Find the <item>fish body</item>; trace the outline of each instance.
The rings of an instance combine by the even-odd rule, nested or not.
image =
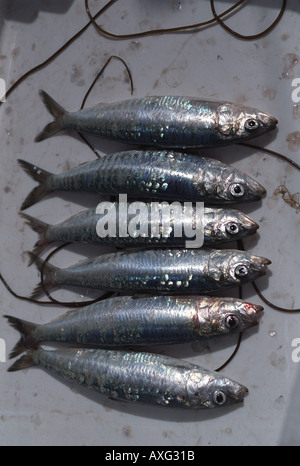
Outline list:
[[[162,355],[146,353],[98,349],[73,348],[48,351],[41,349],[34,350],[23,356],[8,369],[11,372],[35,365],[40,366],[71,381],[116,400],[173,408],[190,408],[194,409],[211,408],[233,404],[243,401],[245,394],[249,391],[246,387],[230,379],[226,378],[217,372],[208,370],[189,362]]]
[[[48,290],[57,287],[72,286],[133,294],[137,293],[172,294],[201,294],[237,286],[255,279],[265,274],[270,260],[241,251],[226,249],[222,250],[201,248],[203,249],[154,249],[135,252],[123,251],[101,255],[97,257],[86,259],[64,269],[60,269],[48,263],[44,265],[44,284]],[[40,283],[33,292],[32,297],[36,298],[44,293]],[[34,257],[36,265],[41,268],[44,262],[40,258]]]
[[[274,117],[258,110],[226,102],[214,102],[191,97],[165,96],[153,96],[141,98],[136,98],[119,102],[99,104],[93,107],[71,113],[67,112],[59,105],[44,91],[40,91],[41,98],[49,111],[54,117],[55,121],[47,125],[43,131],[36,137],[36,141],[40,141],[55,134],[60,131],[70,129],[79,132],[91,134],[108,139],[133,144],[171,148],[195,148],[220,146],[245,141],[270,131],[276,127],[277,121]]]
[[[106,224],[107,213],[98,213],[97,207],[75,214],[63,222],[56,225],[50,225],[26,214],[21,214],[34,231],[39,232],[39,239],[35,244],[33,252],[38,255],[50,244],[57,241],[103,244],[119,247],[185,247],[187,241],[191,241],[191,235],[198,226],[199,222],[201,232],[204,236],[203,241],[203,246],[213,246],[244,238],[255,233],[259,225],[243,213],[234,209],[206,207],[199,212],[195,206],[186,206],[182,203],[177,203],[173,212],[169,210],[169,222],[163,223],[168,219],[164,213],[164,206],[160,203],[144,203],[146,215],[144,215],[138,230],[134,230],[139,234],[128,234],[128,226],[137,218],[135,213],[129,213],[132,204],[121,204],[117,202],[111,202],[111,221],[116,225],[113,237],[103,227],[103,235],[99,235],[98,224],[99,220]],[[124,208],[127,214],[124,218]],[[137,207],[141,208],[140,202]]]
[[[22,205],[21,210],[28,208],[49,194],[56,192],[84,192],[109,195],[127,194],[131,198],[140,199],[144,198],[153,200],[157,199],[183,201],[204,202],[209,205],[221,205],[257,201],[266,193],[266,189],[256,181],[241,171],[233,167],[216,160],[172,151],[140,150],[130,150],[111,154],[90,162],[85,163],[60,174],[52,174],[28,162],[22,160],[18,161],[25,171],[40,184],[27,197]]]
[[[11,324],[20,331],[22,337],[11,353],[12,358],[29,348],[37,346],[40,342],[59,342],[97,346],[126,346],[185,343],[211,337],[241,332],[257,324],[263,307],[234,298],[202,297],[186,297],[160,296],[137,298],[129,296],[123,296],[108,299],[69,312],[45,324],[35,324],[10,316],[6,316]]]

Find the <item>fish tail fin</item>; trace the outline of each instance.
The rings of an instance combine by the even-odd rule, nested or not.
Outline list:
[[[30,263],[35,263],[35,264],[40,272],[43,271],[43,283],[41,282],[35,287],[31,295],[31,299],[35,299],[39,298],[45,294],[44,287],[48,291],[56,287],[55,280],[55,275],[59,268],[45,261],[41,258],[32,252],[28,252],[30,259]]]
[[[7,370],[8,372],[12,372],[28,368],[33,366],[36,365],[33,359],[33,351],[29,351],[28,353],[24,355],[12,364]]]
[[[49,179],[53,176],[53,174],[44,170],[29,162],[25,161],[21,159],[18,159],[18,163],[31,178],[39,183],[39,185],[31,191],[24,201],[21,207],[21,210],[24,210],[29,207],[33,205],[39,201],[52,191],[49,182],[48,184]]]
[[[37,256],[39,256],[47,246],[49,244],[49,240],[47,238],[46,234],[49,227],[49,224],[38,219],[30,216],[24,213],[20,212],[20,216],[22,216],[26,221],[25,223],[31,227],[33,231],[37,232],[39,236],[38,240],[35,244],[32,252]],[[29,266],[33,263],[34,259],[33,255],[30,259]]]
[[[63,117],[67,113],[65,109],[61,106],[43,90],[40,90],[39,93],[41,98],[43,102],[50,114],[54,117],[54,121],[46,125],[44,129],[35,137],[35,142],[39,142],[44,140],[54,135],[60,131],[64,129],[63,122]]]
[[[9,358],[14,358],[28,349],[33,347],[37,345],[37,341],[34,336],[34,332],[38,326],[38,324],[35,324],[10,315],[3,315],[8,321],[11,326],[20,332],[21,337],[10,353]]]

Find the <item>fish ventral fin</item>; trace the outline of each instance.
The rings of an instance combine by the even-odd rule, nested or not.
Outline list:
[[[54,135],[64,129],[63,124],[63,116],[67,113],[65,109],[61,106],[51,97],[44,91],[40,89],[39,93],[41,98],[43,102],[50,114],[54,117],[54,121],[46,125],[42,131],[35,137],[35,142],[39,142],[44,140]]]

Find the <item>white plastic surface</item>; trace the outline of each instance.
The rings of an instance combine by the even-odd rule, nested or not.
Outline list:
[[[21,203],[35,184],[17,164],[18,157],[30,161],[49,171],[59,172],[95,157],[77,137],[62,134],[36,145],[33,138],[51,118],[39,98],[38,89],[43,88],[68,110],[77,110],[89,85],[110,55],[118,55],[128,62],[134,81],[134,96],[174,94],[232,101],[261,108],[279,119],[278,131],[252,142],[285,154],[299,163],[300,143],[300,107],[292,99],[292,80],[300,77],[299,0],[290,0],[281,23],[267,37],[253,41],[239,41],[217,25],[193,33],[173,34],[125,40],[111,40],[98,34],[92,26],[54,62],[22,83],[0,108],[1,125],[0,220],[1,247],[0,254],[1,272],[17,293],[29,295],[39,279],[35,266],[28,268],[26,251],[31,250],[37,237],[18,214]],[[248,386],[249,392],[242,406],[198,412],[180,412],[121,404],[69,385],[38,368],[12,373],[7,372],[10,361],[0,362],[0,445],[146,445],[185,446],[208,445],[276,445],[289,442],[300,443],[299,436],[289,437],[286,425],[294,435],[297,431],[289,421],[297,392],[295,385],[300,369],[297,348],[292,346],[294,339],[300,338],[299,314],[285,314],[266,307],[258,328],[245,333],[239,352],[222,373]],[[288,308],[299,307],[299,238],[300,214],[273,191],[284,183],[291,194],[299,192],[299,173],[288,164],[262,152],[243,147],[231,146],[202,152],[242,169],[266,187],[268,194],[261,202],[240,207],[261,225],[258,234],[245,242],[247,249],[272,260],[268,277],[257,282],[259,287],[272,302]],[[14,1],[1,2],[2,12],[0,46],[0,76],[9,86],[26,71],[45,60],[88,21],[83,1]],[[123,33],[190,23],[212,17],[208,0],[132,0],[119,2],[100,19],[107,29]],[[237,337],[224,338],[205,342],[156,349],[213,369],[220,366],[234,350]],[[98,201],[97,196],[65,195],[48,198],[31,208],[28,213],[50,223],[57,223]],[[244,34],[253,34],[268,26],[279,11],[281,1],[257,1],[252,2],[228,20],[229,24]],[[112,62],[88,99],[87,105],[102,101],[108,102],[131,97],[128,78],[121,63]],[[62,308],[40,306],[17,300],[1,285],[1,314],[12,314],[33,322],[44,323],[66,311]],[[65,265],[96,252],[92,247],[72,248],[56,257],[55,263]],[[20,336],[0,317],[0,341],[6,344],[5,359]],[[93,139],[93,144],[105,153],[118,149],[120,145]],[[261,301],[250,284],[244,288],[244,298],[260,305]],[[64,300],[77,299],[70,291],[59,291],[54,295]],[[105,2],[91,0],[91,9],[94,14]],[[216,4],[217,12],[233,3],[219,0]]]

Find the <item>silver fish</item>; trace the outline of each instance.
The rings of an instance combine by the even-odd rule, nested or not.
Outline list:
[[[12,372],[36,365],[44,368],[82,386],[98,392],[112,399],[117,400],[173,408],[211,408],[235,404],[243,401],[248,389],[244,386],[214,371],[210,371],[189,362],[162,355],[146,353],[98,349],[83,349],[74,348],[47,351],[42,349],[33,350],[24,355],[11,366],[7,371]]]
[[[129,296],[122,296],[104,300],[67,313],[45,324],[35,324],[9,315],[5,315],[11,325],[21,333],[21,338],[12,351],[9,357],[15,357],[27,349],[37,346],[40,342],[58,342],[96,346],[126,346],[185,343],[211,337],[241,332],[257,324],[264,308],[235,298],[205,297],[184,297],[160,296],[137,298]]]
[[[265,188],[246,174],[233,167],[212,159],[170,151],[129,150],[111,154],[96,160],[82,164],[61,174],[52,174],[24,160],[17,160],[23,169],[39,184],[27,197],[21,206],[21,210],[28,208],[49,194],[62,191],[69,192],[85,192],[109,195],[127,194],[131,198],[139,199],[144,198],[152,200],[157,199],[183,201],[204,202],[211,205],[258,201],[266,192]]]
[[[116,226],[115,236],[100,236],[97,232],[97,225],[100,219],[106,220],[106,215],[97,213],[97,207],[75,214],[60,224],[50,225],[38,219],[23,213],[20,214],[31,228],[39,234],[39,238],[34,247],[33,252],[39,256],[50,243],[58,241],[103,244],[119,247],[186,247],[186,241],[192,237],[187,232],[196,228],[197,210],[194,206],[189,207],[181,203],[177,204],[178,209],[170,212],[170,216],[168,228],[164,229],[162,203],[156,203],[157,221],[152,214],[153,203],[144,203],[148,214],[140,226],[139,236],[128,235],[128,226],[136,214],[128,214],[129,204],[125,205],[115,202],[111,202],[112,210],[115,214]],[[255,233],[260,226],[241,211],[233,209],[214,208],[204,207],[201,229],[204,233],[204,245],[208,246],[221,244],[246,237]],[[126,209],[127,215],[120,218],[120,209]],[[125,217],[126,224],[121,227],[119,223]],[[127,236],[123,234],[125,229]],[[147,234],[143,235],[146,230]],[[179,211],[179,215],[175,214]]]
[[[44,284],[48,290],[57,287],[72,286],[133,294],[137,293],[172,294],[199,294],[234,287],[253,280],[265,274],[271,261],[265,258],[253,255],[243,251],[225,249],[223,250],[202,248],[204,249],[157,249],[134,252],[122,251],[102,255],[81,261],[74,265],[61,269],[43,261],[32,253],[28,253],[40,269],[44,263]],[[36,298],[45,293],[40,283],[33,292],[32,298]]]
[[[130,99],[125,101],[99,105],[72,113],[68,113],[59,105],[44,91],[40,91],[40,95],[48,110],[54,118],[53,122],[47,125],[41,133],[37,135],[35,141],[41,141],[61,131],[70,129],[80,132],[92,134],[104,138],[133,144],[174,148],[194,148],[216,146],[241,142],[251,139],[274,129],[278,122],[276,118],[259,110],[225,102],[213,102],[191,97],[157,96]]]

